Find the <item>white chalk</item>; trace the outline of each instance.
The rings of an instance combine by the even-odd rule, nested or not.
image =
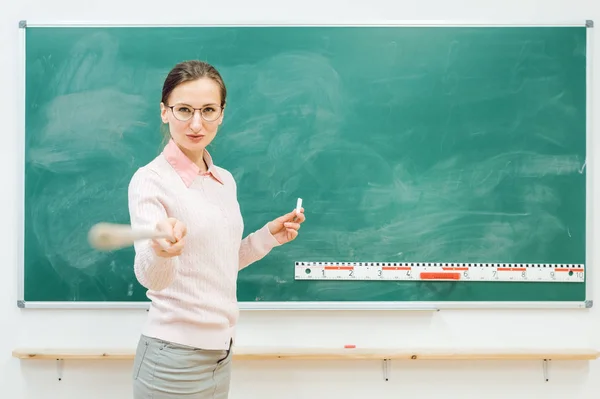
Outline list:
[[[302,205],[302,198],[298,198],[297,201],[296,210],[296,214],[300,214],[301,209]]]
[[[154,230],[134,229],[129,225],[106,223],[98,223],[91,228],[88,234],[88,240],[91,246],[99,250],[114,250],[130,246],[137,240],[163,238],[167,238],[173,240],[169,234],[160,232]]]

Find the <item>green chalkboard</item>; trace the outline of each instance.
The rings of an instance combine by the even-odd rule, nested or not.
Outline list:
[[[72,304],[94,302],[102,306],[117,302],[146,302],[145,290],[135,281],[132,248],[103,254],[90,248],[86,240],[87,229],[98,221],[128,223],[127,186],[134,171],[161,151],[159,108],[162,81],[175,62],[197,58],[213,63],[222,73],[229,91],[224,123],[210,150],[217,164],[230,170],[236,179],[247,234],[295,206],[297,196],[303,198],[307,217],[299,238],[239,273],[238,300],[252,304],[344,302],[571,302],[588,300],[584,283],[543,283],[294,281],[295,261],[361,261],[586,263],[586,27],[464,27],[458,26],[366,27],[332,26],[248,27],[29,27],[24,28],[26,89],[25,110],[23,303]]]

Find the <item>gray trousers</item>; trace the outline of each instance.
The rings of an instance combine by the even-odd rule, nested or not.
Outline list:
[[[133,399],[172,399],[176,398],[197,399],[227,399],[230,385],[231,369],[231,350],[205,350],[172,343],[142,335],[138,343],[133,368]]]

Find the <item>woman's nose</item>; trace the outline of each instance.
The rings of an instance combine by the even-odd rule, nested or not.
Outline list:
[[[193,115],[191,119],[191,122],[190,127],[195,131],[197,131],[201,129],[202,125],[202,118],[199,110],[196,110]]]

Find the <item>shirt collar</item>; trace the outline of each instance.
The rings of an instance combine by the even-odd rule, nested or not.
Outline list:
[[[163,155],[165,158],[178,174],[186,185],[188,188],[200,173],[200,168],[192,161],[187,157],[174,141],[171,138],[163,150]],[[208,166],[208,170],[204,175],[212,175],[219,183],[224,184],[212,160],[212,158],[205,148],[203,155],[204,160]]]

